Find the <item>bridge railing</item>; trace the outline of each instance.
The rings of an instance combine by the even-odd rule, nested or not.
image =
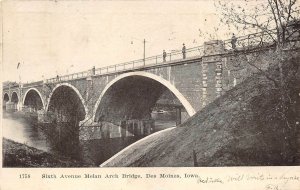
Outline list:
[[[236,37],[236,42],[232,42],[234,41],[231,39],[224,40],[224,46],[225,50],[236,49],[250,49],[260,47],[265,47],[270,46],[276,44],[277,34],[276,35],[276,30],[270,30],[261,32],[255,33],[253,33],[248,35],[240,36],[237,39]],[[235,44],[235,48],[234,46]]]
[[[87,77],[91,75],[101,75],[124,71],[131,70],[165,64],[173,61],[180,60],[184,60],[182,50],[172,50],[164,59],[162,54],[128,62],[99,68],[92,70],[67,75],[55,77],[53,78],[47,79],[47,83],[52,83],[76,79],[83,78]],[[264,47],[271,46],[276,44],[276,30],[270,30],[237,37],[233,45],[232,39],[228,39],[223,41],[225,50],[230,50],[235,49],[239,50],[244,49],[250,49],[260,47]],[[188,59],[198,57],[202,57],[204,54],[204,46],[199,46],[195,47],[186,49],[186,55],[185,59]]]
[[[100,75],[105,74],[130,70],[147,67],[151,66],[160,65],[174,61],[183,59],[183,54],[181,50],[172,50],[171,53],[167,53],[165,60],[164,59],[162,54],[145,58],[145,60],[143,59],[136,60],[119,64],[100,68],[96,68],[95,73],[96,75]],[[186,50],[186,58],[189,58],[198,56],[200,57],[204,55],[204,48],[203,46],[200,46],[196,47],[190,48]]]
[[[43,84],[43,81],[35,81],[37,82],[23,83],[23,87],[26,87],[39,85]]]
[[[84,78],[89,76],[89,71],[82,71],[84,72],[80,72],[66,75],[60,76],[59,76],[52,78],[46,80],[47,83],[54,83],[64,81],[72,80],[77,79]]]
[[[164,59],[162,54],[145,58],[146,59],[140,59],[128,62],[118,64],[99,68],[95,69],[95,75],[100,75],[137,69],[157,65],[161,65],[172,62],[172,61],[183,60],[183,55],[182,50],[171,50]],[[273,36],[276,40],[276,35],[275,31],[268,32],[270,33],[264,32],[260,32],[238,37],[235,44],[237,49],[256,47],[260,45],[264,45],[274,43]],[[55,77],[47,80],[48,83],[52,83],[88,77],[92,72],[88,71],[81,72],[62,76]],[[204,46],[199,46],[195,47],[186,49],[186,59],[193,58],[198,56],[200,57],[204,55]],[[228,39],[224,41],[224,48],[228,50],[233,49],[232,44],[232,39]]]
[[[183,59],[183,55],[181,50],[172,50],[171,53],[167,53],[167,55],[164,62],[163,56],[162,54],[160,55],[148,57],[144,59],[141,59],[123,63],[104,67],[99,68],[95,69],[95,75],[100,75],[129,70],[141,68],[158,65],[164,64],[168,62]],[[47,83],[53,83],[77,79],[88,77],[91,73],[90,69],[89,71],[85,71],[71,74],[67,75],[59,76],[52,78],[46,80]],[[199,56],[200,57],[204,55],[204,48],[203,46],[200,46],[196,47],[190,48],[186,50],[186,58],[190,58],[192,57]]]

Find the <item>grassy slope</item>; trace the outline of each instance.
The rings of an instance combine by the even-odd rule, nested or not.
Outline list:
[[[32,147],[3,138],[3,167],[81,167],[88,166],[84,164],[76,161],[69,158],[58,156],[48,153],[45,152]]]
[[[270,80],[261,75],[254,75],[234,88],[199,112],[178,128],[160,134],[136,145],[111,161],[105,166],[193,166],[193,158],[192,153],[194,149],[197,155],[197,161],[199,166],[238,166],[247,165],[251,166],[260,165],[299,165],[299,161],[295,161],[295,151],[289,143],[290,137],[281,126],[285,124],[275,112],[275,107],[280,97],[278,90],[275,89]],[[297,70],[293,81],[287,81],[297,94],[293,93],[294,101],[300,102],[298,92],[300,92],[300,69],[295,67],[289,62],[286,66],[289,72]],[[271,69],[267,72],[274,77],[278,77],[276,69]],[[299,66],[299,59],[293,60],[294,65]],[[300,113],[296,111],[297,115],[292,118],[300,119]]]

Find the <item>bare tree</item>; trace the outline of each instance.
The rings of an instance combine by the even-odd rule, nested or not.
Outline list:
[[[238,50],[249,56],[251,58],[244,61],[244,63],[255,69],[273,83],[275,89],[277,89],[280,94],[280,98],[277,105],[274,105],[274,114],[278,115],[286,125],[282,127],[291,134],[296,136],[297,130],[296,122],[290,116],[298,114],[293,112],[297,102],[291,98],[291,88],[290,81],[296,80],[297,71],[300,69],[299,63],[294,61],[293,66],[287,67],[284,63],[291,62],[293,58],[299,58],[300,22],[300,6],[297,0],[243,0],[239,1],[220,1],[214,3],[221,15],[221,22],[226,25],[229,29],[233,28],[241,34],[247,34],[255,32],[259,34],[254,38],[259,38],[260,43],[257,43],[255,48],[261,50],[266,47],[266,44],[273,46],[273,50],[261,55],[256,55],[248,51],[249,49],[244,47]],[[269,73],[258,65],[259,59],[264,59],[268,61],[272,67],[277,68],[278,73],[277,77],[269,75]],[[249,39],[252,35],[248,35],[248,47],[250,44]],[[294,44],[293,41],[299,41]],[[296,87],[292,89],[298,89]],[[292,143],[297,144],[297,142]]]
[[[259,33],[255,38],[259,38],[260,43],[257,44],[256,48],[262,48],[267,44],[276,45],[276,51],[271,55],[278,65],[280,77],[278,82],[280,90],[282,94],[282,100],[285,101],[284,80],[284,76],[283,65],[286,59],[291,56],[286,56],[287,51],[283,52],[282,50],[292,49],[296,47],[286,46],[288,42],[293,41],[295,37],[299,40],[300,32],[299,28],[300,22],[300,7],[296,0],[267,0],[263,1],[259,0],[252,1],[246,0],[240,1],[219,1],[215,4],[221,14],[221,22],[225,24],[229,27],[233,27],[238,31],[244,33],[258,32]],[[255,67],[260,72],[265,74],[267,78],[276,83],[276,79],[271,78],[262,70]],[[250,66],[255,66],[253,62],[247,62]],[[250,46],[249,39],[252,35],[248,35],[248,46]]]
[[[296,0],[263,0],[265,1],[257,0],[253,1],[247,0],[243,0],[241,1],[219,1],[215,4],[220,12],[222,17],[221,22],[225,23],[229,28],[233,27],[237,30],[247,33],[252,32],[263,32],[269,35],[273,40],[277,42],[277,47],[282,47],[292,34],[288,28],[290,24],[300,19],[299,13],[300,9],[299,4]]]

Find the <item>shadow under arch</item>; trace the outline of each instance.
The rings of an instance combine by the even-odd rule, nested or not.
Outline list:
[[[11,99],[10,97],[11,102],[18,103],[20,99],[19,98],[18,93],[15,91],[13,91],[11,95]]]
[[[168,81],[165,79],[164,79],[161,77],[151,73],[142,71],[136,71],[138,72],[133,72],[122,74],[117,77],[108,83],[101,93],[97,101],[93,110],[93,118],[92,116],[93,121],[95,121],[97,112],[99,108],[101,101],[107,91],[117,82],[127,77],[134,76],[145,77],[149,79],[151,79],[157,82],[158,82],[172,92],[180,102],[183,106],[187,112],[189,116],[193,116],[196,113],[194,109],[184,96],[180,93],[178,89]]]
[[[56,90],[60,88],[61,87],[68,87],[74,91],[77,95],[79,99],[80,99],[82,104],[84,108],[85,114],[84,118],[86,118],[88,113],[88,109],[86,104],[85,101],[77,88],[72,85],[68,83],[59,83],[61,84],[57,84],[53,89],[50,94],[48,100],[47,98],[47,103],[45,111],[47,112],[49,111],[49,107],[51,99]]]
[[[2,105],[4,109],[6,107],[6,103],[10,101],[10,98],[8,93],[4,93],[2,99],[2,103],[4,105]]]
[[[9,102],[10,98],[8,94],[9,93],[4,93],[3,95],[3,99],[2,100],[7,102],[8,100]]]
[[[35,88],[31,88],[29,89],[28,89],[24,95],[23,101],[23,105],[25,105],[25,101],[28,93],[31,91],[35,91],[39,96],[41,100],[44,111],[46,107],[43,97],[42,99],[42,94],[38,91],[39,90]]]

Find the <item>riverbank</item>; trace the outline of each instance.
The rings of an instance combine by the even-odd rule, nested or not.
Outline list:
[[[91,167],[91,166],[66,157],[59,156],[48,153],[32,147],[19,143],[13,141],[5,138],[3,138],[3,167]]]

